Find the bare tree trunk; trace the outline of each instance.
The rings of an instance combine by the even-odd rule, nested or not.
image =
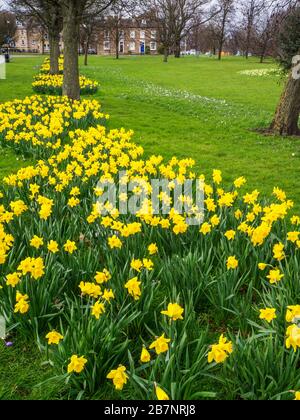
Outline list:
[[[165,47],[164,50],[164,60],[163,60],[166,64],[168,61],[169,51],[168,47]]]
[[[275,117],[271,125],[270,130],[276,134],[283,136],[284,135],[300,135],[299,125],[298,127],[299,120],[300,108],[300,79],[294,79],[291,73],[289,78],[284,91],[282,95],[278,106],[276,112]]]
[[[218,60],[221,60],[222,59],[223,47],[223,42],[220,42],[218,56]]]
[[[265,49],[263,49],[260,54],[260,63],[262,64],[264,62],[265,54]]]
[[[78,54],[79,36],[79,24],[76,18],[77,14],[75,9],[76,7],[70,1],[69,7],[65,8],[64,17],[63,35],[64,41],[64,74],[63,91],[63,95],[67,96],[71,99],[76,100],[80,99],[79,70]]]
[[[223,47],[225,42],[225,34],[227,19],[229,11],[229,9],[227,9],[228,2],[226,2],[225,7],[226,5],[226,9],[223,10],[223,14],[221,26],[221,31],[219,39],[219,48],[218,59],[221,60],[223,51]]]
[[[260,55],[260,63],[264,63],[263,62],[266,55],[268,44],[268,40],[267,37],[262,46],[262,49]]]
[[[88,56],[89,44],[89,40],[87,39],[85,43],[85,50],[84,65],[87,66],[88,64]]]
[[[222,29],[221,36],[219,40],[219,45],[218,60],[221,60],[223,51],[224,42],[225,26],[225,19],[222,27]]]
[[[50,56],[50,74],[54,75],[59,73],[59,57],[60,53],[59,46],[59,40],[60,42],[59,34],[55,33],[49,33]],[[43,44],[44,46],[44,41]]]
[[[251,38],[251,28],[248,28],[247,33],[246,45],[245,58],[248,59],[249,57],[250,42]]]
[[[116,50],[116,58],[118,61],[119,57],[119,37],[118,32],[119,34],[119,27],[116,32],[115,46]]]
[[[42,43],[42,55],[45,55],[45,37],[43,32],[41,41]]]
[[[175,58],[180,58],[181,56],[181,41],[179,40],[177,40],[175,44]]]

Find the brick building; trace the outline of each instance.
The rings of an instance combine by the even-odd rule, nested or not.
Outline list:
[[[158,32],[154,25],[150,21],[144,20],[139,21],[135,19],[125,19],[120,22],[120,26],[118,31],[119,37],[116,36],[116,30],[113,26],[109,25],[107,20],[100,26],[95,31],[90,49],[94,51],[99,55],[115,55],[117,47],[120,55],[141,54],[158,54],[159,45],[158,42]],[[48,53],[50,48],[49,43],[48,36],[42,28],[37,26],[31,27],[19,24],[14,39],[14,45],[15,49],[22,52],[39,53]],[[63,52],[63,40],[61,35],[60,47]],[[78,49],[81,50],[81,45]]]
[[[146,20],[139,22],[134,19],[127,19],[122,22],[119,31],[118,29],[119,36],[116,36],[117,29],[115,29],[110,25],[106,23],[102,29],[100,29],[97,35],[97,53],[100,55],[115,55],[117,47],[120,55],[139,54],[151,54],[153,55],[158,54],[159,47],[158,40],[158,32],[154,24]]]
[[[49,53],[50,49],[48,35],[43,29],[42,27],[36,26],[32,27],[23,25],[22,24],[18,24],[16,33],[14,39],[14,47],[17,51],[35,53]],[[60,47],[63,51],[63,42],[61,37]]]

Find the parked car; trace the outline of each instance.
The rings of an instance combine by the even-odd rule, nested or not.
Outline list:
[[[193,55],[193,56],[197,55],[197,51],[194,49],[192,49],[185,52],[186,55]]]

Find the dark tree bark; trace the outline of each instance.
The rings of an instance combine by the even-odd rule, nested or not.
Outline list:
[[[166,46],[164,49],[164,60],[162,60],[166,63],[168,62],[169,52],[168,48]]]
[[[175,58],[180,58],[181,56],[181,43],[180,39],[178,40],[176,40],[175,43]]]
[[[11,6],[14,11],[20,20],[24,19],[31,22],[31,27],[37,26],[42,26],[42,30],[49,34],[50,56],[50,74],[57,74],[59,71],[58,58],[59,60],[59,35],[62,29],[62,19],[61,6],[58,0],[11,0]],[[43,54],[44,52],[44,46],[43,49]]]
[[[80,25],[84,19],[91,13],[92,7],[94,7],[93,12],[95,15],[99,15],[113,3],[113,0],[104,0],[100,1],[92,0],[57,0],[61,6],[62,10],[63,24],[64,54],[64,71],[63,94],[73,100],[80,100],[79,70],[78,49],[80,37]]]
[[[56,31],[55,33],[49,33],[50,56],[50,74],[54,75],[59,73],[59,65],[60,47],[59,49],[60,36],[59,36]]]
[[[252,31],[252,27],[248,27],[247,32],[246,41],[246,45],[245,58],[248,59],[249,57],[250,47],[251,35]]]
[[[265,57],[265,51],[263,51],[260,55],[260,64],[263,64]]]
[[[218,56],[218,60],[221,60],[223,52],[223,48],[225,40],[224,38],[225,36],[225,28],[226,24],[227,16],[224,11],[223,19],[222,17],[221,31],[219,39],[219,47]]]
[[[43,30],[41,38],[42,44],[42,55],[45,55],[45,35]]]
[[[120,41],[119,36],[119,27],[116,27],[115,45],[116,53],[116,57],[115,57],[118,61],[119,57],[119,39]]]
[[[78,52],[79,38],[79,32],[78,11],[75,4],[70,1],[68,7],[64,8],[63,36],[64,42],[64,71],[63,94],[71,99],[76,100],[80,99],[79,70]]]
[[[271,125],[270,130],[274,133],[280,135],[299,135],[300,133],[299,127],[300,103],[300,79],[295,79],[291,74],[286,85],[284,92],[281,97],[279,104],[276,111],[275,117]]]
[[[261,65],[263,63],[267,53],[269,41],[269,39],[267,35],[261,42],[261,45],[259,53],[260,59],[260,61]]]
[[[17,29],[16,18],[11,12],[3,11],[2,11],[0,15],[0,46],[2,46],[2,44],[7,44],[7,37],[12,40],[14,38]]]
[[[85,43],[84,54],[84,65],[87,66],[88,64],[88,56],[89,44],[89,40],[87,39]]]
[[[89,50],[91,45],[93,41],[96,42],[96,35],[102,28],[100,25],[100,20],[98,16],[93,15],[91,10],[91,14],[86,16],[83,22],[80,27],[80,43],[82,48],[84,52],[84,65],[87,66],[88,64],[88,60]]]
[[[224,42],[222,41],[220,41],[219,45],[218,60],[221,60],[222,58],[223,52],[223,48]]]
[[[243,18],[242,22],[242,26],[245,27],[245,32],[246,36],[245,43],[245,58],[248,59],[250,53],[253,36],[255,31],[255,27],[261,14],[263,14],[267,11],[265,10],[268,6],[265,0],[241,0],[241,9],[240,11]]]
[[[218,59],[221,60],[223,53],[223,49],[225,44],[227,33],[227,27],[229,23],[231,17],[234,12],[233,3],[234,5],[234,0],[218,0],[217,5],[219,9],[219,13],[216,15],[217,21],[216,28],[217,26],[216,37],[218,44]]]

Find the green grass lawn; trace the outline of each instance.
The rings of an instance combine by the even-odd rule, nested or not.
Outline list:
[[[169,159],[174,155],[181,157],[192,157],[197,161],[197,170],[209,175],[214,168],[222,169],[226,181],[231,181],[235,176],[246,175],[250,188],[259,188],[262,192],[270,194],[274,186],[281,186],[297,204],[297,210],[300,210],[300,185],[298,181],[300,174],[300,143],[298,139],[292,138],[265,137],[253,130],[268,126],[271,120],[282,89],[282,81],[277,76],[261,77],[251,77],[238,74],[241,70],[271,67],[273,63],[259,64],[257,59],[227,58],[220,62],[213,58],[186,57],[178,60],[171,58],[168,64],[163,63],[161,57],[128,57],[117,60],[111,57],[94,57],[89,58],[89,67],[81,66],[81,73],[96,79],[101,83],[100,91],[96,96],[102,103],[105,111],[111,114],[110,127],[122,127],[134,129],[136,142],[144,146],[147,154],[161,154]],[[43,59],[41,56],[34,58],[14,58],[7,71],[7,80],[0,82],[0,101],[10,100],[16,97],[23,97],[32,93],[31,86],[32,79]],[[4,155],[1,150],[0,169],[1,176],[23,164],[10,153]]]
[[[36,347],[31,344],[17,341],[12,348],[6,348],[0,342],[0,400],[54,399],[59,397],[59,391],[56,386],[51,382],[41,385],[40,384],[48,379],[49,374],[49,370]]]
[[[213,58],[186,57],[179,60],[171,58],[168,64],[163,63],[161,57],[126,57],[119,60],[109,57],[90,57],[88,67],[81,66],[81,73],[100,81],[100,91],[94,98],[100,100],[105,111],[112,115],[108,126],[135,130],[135,142],[144,146],[147,155],[160,154],[168,158],[174,156],[195,158],[199,172],[209,175],[214,168],[222,169],[226,181],[231,181],[236,177],[243,175],[248,179],[249,188],[256,188],[270,195],[274,186],[281,186],[296,203],[296,210],[300,211],[300,140],[295,138],[266,137],[256,132],[257,128],[267,127],[271,120],[282,89],[282,83],[278,77],[249,77],[238,74],[241,70],[271,67],[273,63],[261,64],[254,58],[247,61],[242,58],[227,58],[220,62]],[[0,342],[0,399],[48,398],[59,397],[50,386],[33,388],[47,377],[48,368],[41,366],[42,361],[37,351],[28,344],[18,344],[8,349]],[[24,97],[33,93],[31,86],[33,76],[37,73],[43,57],[38,56],[33,58],[14,58],[7,68],[7,80],[0,80],[0,102]],[[25,165],[24,159],[7,149],[0,149],[0,178]]]

